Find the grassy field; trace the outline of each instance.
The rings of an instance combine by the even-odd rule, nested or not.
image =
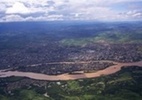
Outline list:
[[[142,43],[142,32],[132,33],[125,33],[113,32],[114,31],[110,32],[101,33],[94,37],[86,38],[69,39],[64,39],[60,41],[61,44],[70,46],[74,45],[75,46],[83,46],[88,44],[97,43]]]

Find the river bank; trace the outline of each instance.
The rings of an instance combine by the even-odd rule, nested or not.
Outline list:
[[[120,63],[112,61],[108,61],[106,62],[111,62],[115,64],[115,65],[109,67],[105,69],[97,71],[98,72],[90,73],[74,74],[67,74],[69,73],[58,75],[50,75],[42,74],[38,73],[26,72],[12,71],[0,70],[0,76],[1,78],[13,76],[23,77],[27,77],[32,79],[41,80],[53,81],[64,80],[73,80],[77,79],[90,78],[94,78],[99,77],[103,75],[109,75],[117,72],[120,71],[123,66],[131,67],[132,66],[137,66],[142,67],[142,61],[130,63]],[[101,62],[100,60],[99,62]],[[104,62],[103,60],[102,62]]]

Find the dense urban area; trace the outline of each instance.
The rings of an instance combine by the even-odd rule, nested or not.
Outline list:
[[[75,74],[94,73],[98,71],[102,70],[114,65],[113,61],[120,63],[132,63],[142,61],[142,26],[141,22],[118,22],[114,23],[92,22],[62,22],[40,22],[0,23],[0,70],[13,71],[27,72],[38,73],[48,75],[60,75],[68,73],[69,74]],[[140,66],[132,66],[128,68],[126,66],[116,73],[106,76],[103,75],[100,77],[88,79],[82,79],[63,81],[54,81],[36,80],[25,77],[19,77],[13,76],[0,78],[0,99],[3,100],[78,100],[141,100],[142,96],[142,80],[141,82],[142,74],[142,65]]]

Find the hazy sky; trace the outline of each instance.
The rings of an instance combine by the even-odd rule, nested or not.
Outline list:
[[[0,0],[0,22],[17,21],[39,21],[58,20],[88,20],[111,21],[136,20],[142,20],[142,0]]]

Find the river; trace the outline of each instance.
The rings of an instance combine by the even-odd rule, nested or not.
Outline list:
[[[78,79],[89,78],[93,78],[100,77],[102,75],[109,75],[117,72],[120,71],[123,66],[127,66],[129,67],[134,66],[138,66],[142,67],[142,61],[129,63],[120,63],[112,61],[107,61],[105,62],[110,62],[116,64],[105,69],[97,71],[93,73],[89,73],[77,74],[67,74],[69,73],[58,75],[49,75],[37,73],[30,72],[26,72],[12,71],[0,70],[0,77],[2,78],[12,76],[27,77],[32,79],[41,80],[53,81],[64,80],[73,80]],[[106,61],[101,61],[104,62]],[[100,60],[99,62],[101,62]]]

